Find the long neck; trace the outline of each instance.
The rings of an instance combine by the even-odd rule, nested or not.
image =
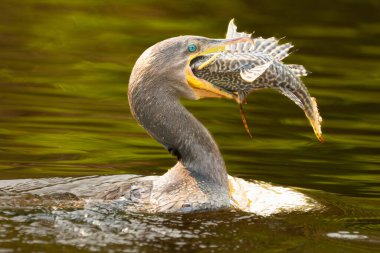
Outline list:
[[[150,80],[143,83],[136,83],[132,78],[131,80],[128,93],[131,110],[138,122],[147,130],[149,134],[174,154],[190,172],[194,176],[206,181],[211,181],[216,183],[227,189],[228,185],[225,164],[217,145],[208,131],[189,111],[187,111],[179,101],[178,96],[167,87],[171,87],[164,83],[154,83],[154,80]]]

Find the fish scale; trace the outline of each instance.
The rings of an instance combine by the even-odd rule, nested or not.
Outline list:
[[[253,91],[258,89],[269,88],[273,88],[278,90],[287,96],[291,96],[289,92],[294,93],[296,92],[302,100],[298,105],[303,109],[312,103],[310,95],[305,86],[300,84],[302,81],[293,73],[291,69],[281,62],[275,60],[273,63],[262,75],[252,82],[248,82],[241,78],[240,72],[243,67],[250,68],[261,65],[270,60],[268,56],[265,60],[265,56],[257,56],[253,54],[222,54],[206,67],[200,70],[197,68],[205,61],[206,61],[214,55],[212,54],[206,56],[208,57],[201,58],[191,63],[191,67],[196,76],[230,92],[238,93],[239,97],[244,101],[247,95]]]
[[[282,59],[289,55],[289,49],[294,47],[289,43],[278,45],[278,40],[273,38],[265,39],[260,37],[252,40],[254,43],[245,42],[227,46],[225,51],[198,56],[190,62],[190,66],[195,76],[208,82],[217,87],[236,95],[237,99],[240,104],[245,102],[248,95],[253,91],[266,88],[271,88],[276,90],[286,96],[298,105],[304,111],[312,126],[316,135],[320,141],[323,141],[321,126],[322,119],[319,114],[315,98],[311,97],[306,87],[299,76],[304,76],[308,74],[303,66],[292,64],[288,65],[283,63]],[[227,38],[244,37],[250,37],[250,34],[236,32],[237,28],[231,20],[227,33]],[[242,111],[243,120],[245,123],[245,118]],[[250,134],[246,124],[245,126],[249,134]]]

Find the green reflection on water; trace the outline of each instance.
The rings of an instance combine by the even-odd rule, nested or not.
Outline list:
[[[323,126],[327,143],[319,144],[302,112],[288,100],[275,92],[265,91],[252,94],[245,110],[254,135],[252,142],[244,132],[236,103],[220,100],[182,101],[213,133],[223,152],[230,174],[288,185],[342,193],[349,196],[377,196],[380,192],[379,177],[376,173],[379,167],[379,123],[380,48],[378,42],[380,20],[374,16],[379,6],[373,1],[338,1],[334,3],[312,3],[312,12],[302,11],[307,4],[302,2],[288,6],[283,0],[275,4],[260,2],[250,3],[243,1],[194,1],[185,3],[146,1],[133,2],[123,1],[29,1],[2,1],[2,14],[0,18],[0,116],[0,173],[2,179],[33,177],[127,173],[147,174],[162,173],[176,162],[166,151],[146,134],[131,117],[126,96],[129,74],[137,57],[150,45],[165,38],[182,34],[194,34],[212,37],[223,37],[228,20],[234,16],[242,30],[256,30],[257,36],[287,36],[286,41],[292,41],[299,50],[286,61],[303,64],[314,74],[304,79],[312,95],[317,97],[324,122]],[[351,15],[354,8],[356,15]]]

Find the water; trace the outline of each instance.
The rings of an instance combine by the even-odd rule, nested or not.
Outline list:
[[[285,61],[304,65],[313,74],[303,79],[311,94],[316,97],[322,117],[326,143],[319,144],[302,111],[288,99],[274,92],[264,91],[250,95],[245,111],[254,139],[250,141],[241,122],[238,106],[232,101],[221,100],[183,101],[186,106],[212,133],[220,147],[231,175],[270,182],[278,185],[304,188],[305,192],[326,206],[322,211],[278,215],[266,218],[235,211],[182,215],[157,215],[125,214],[116,207],[100,205],[57,208],[35,205],[0,209],[0,252],[97,251],[120,252],[169,252],[175,250],[209,252],[376,252],[380,246],[380,178],[379,174],[380,132],[379,102],[380,88],[380,22],[378,1],[275,1],[196,1],[164,3],[153,1],[128,2],[124,1],[63,1],[31,0],[19,2],[2,0],[0,6],[0,179],[37,178],[121,174],[159,175],[175,164],[174,159],[136,124],[129,112],[126,91],[130,71],[137,57],[150,45],[166,38],[183,34],[193,34],[219,38],[224,36],[229,19],[235,17],[239,29],[249,32],[254,29],[256,36],[285,36],[284,42],[293,42],[298,50]]]

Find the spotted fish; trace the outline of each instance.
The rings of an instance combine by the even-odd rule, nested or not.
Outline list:
[[[289,50],[294,46],[290,43],[280,44],[278,40],[274,38],[265,39],[261,37],[253,39],[253,43],[247,42],[226,46],[226,51],[203,55],[196,58],[190,63],[193,73],[199,78],[203,79],[220,88],[235,95],[240,105],[245,102],[248,95],[253,91],[265,88],[271,88],[277,90],[297,104],[305,113],[311,124],[318,139],[323,142],[321,127],[322,119],[319,114],[316,99],[311,97],[306,87],[300,78],[302,76],[306,76],[308,73],[304,67],[300,65],[290,64],[285,64],[281,61],[289,55]],[[237,28],[232,19],[228,25],[227,38],[246,37],[251,37],[251,34],[237,32]],[[246,123],[244,114],[241,107],[243,121],[247,131],[250,134]]]

